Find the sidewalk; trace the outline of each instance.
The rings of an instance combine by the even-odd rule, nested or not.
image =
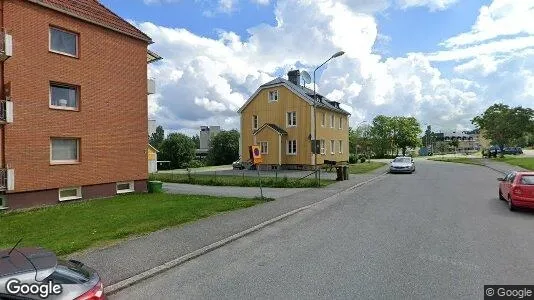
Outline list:
[[[71,255],[68,259],[77,259],[94,268],[98,271],[105,285],[113,284],[182,256],[196,250],[228,237],[278,216],[298,208],[318,202],[358,184],[366,181],[386,171],[388,167],[382,167],[368,174],[350,175],[350,180],[338,182],[323,188],[315,189],[306,189],[290,195],[279,198],[275,201],[269,202],[240,210],[228,212],[180,226],[165,229],[143,236],[126,240],[118,244],[101,249],[92,249],[85,252]]]

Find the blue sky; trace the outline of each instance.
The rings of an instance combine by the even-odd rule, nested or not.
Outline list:
[[[340,101],[351,114],[351,124],[369,120],[380,114],[416,116],[422,123],[431,123],[446,130],[471,128],[470,119],[495,102],[532,107],[534,92],[534,22],[534,0],[254,0],[100,0],[103,4],[147,33],[156,42],[149,47],[164,56],[164,60],[149,67],[149,75],[157,79],[158,93],[149,100],[150,115],[168,130],[194,134],[201,125],[220,125],[227,129],[240,127],[236,111],[260,85],[295,68],[309,71],[333,53],[343,49],[346,54],[327,65],[318,75],[318,90],[332,99]]]

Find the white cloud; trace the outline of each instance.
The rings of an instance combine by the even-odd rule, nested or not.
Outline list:
[[[458,0],[397,0],[397,3],[402,9],[406,9],[412,7],[427,7],[432,11],[437,11],[444,10],[448,8],[454,4],[458,2]]]
[[[528,38],[514,38],[466,48],[450,49],[430,54],[409,54],[403,57],[385,59],[372,51],[380,36],[374,16],[364,11],[371,11],[382,5],[387,5],[387,1],[279,0],[275,7],[276,24],[272,26],[264,24],[248,29],[249,36],[240,36],[233,32],[221,31],[216,39],[199,36],[182,28],[169,28],[149,23],[136,24],[155,41],[153,49],[164,57],[163,61],[150,66],[150,76],[156,77],[159,93],[151,98],[150,113],[167,129],[194,133],[200,125],[221,125],[227,129],[240,127],[236,111],[260,85],[298,65],[310,71],[334,53],[342,49],[346,54],[329,62],[318,79],[317,89],[332,99],[342,101],[342,106],[352,113],[351,124],[372,119],[378,114],[416,116],[423,124],[429,123],[444,129],[470,127],[470,119],[495,101],[506,98],[510,103],[527,103],[527,95],[534,93],[534,76],[518,71],[533,66],[524,63],[534,52],[528,45],[534,42]],[[452,78],[443,75],[433,61],[466,60],[454,68],[461,78]],[[498,57],[498,53],[506,54],[511,51],[516,52],[516,59]],[[302,11],[307,11],[307,18],[301,18]],[[502,68],[510,73],[503,73]]]
[[[256,3],[262,5],[268,5],[270,2],[270,0],[251,0],[251,2]]]
[[[483,6],[480,10],[476,23],[472,27],[471,31],[463,33],[448,39],[443,43],[444,46],[450,48],[474,44],[490,40],[503,36],[522,34],[528,34],[530,35],[534,33],[534,22],[531,21],[534,19],[534,0],[495,0],[488,6]]]

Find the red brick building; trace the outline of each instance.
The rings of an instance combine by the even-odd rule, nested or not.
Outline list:
[[[102,5],[96,0],[0,0],[0,26],[2,30],[0,54],[1,61],[0,96],[0,147],[1,167],[0,171],[1,209],[15,209],[64,201],[112,196],[124,192],[146,192],[148,175],[147,166],[147,62],[158,57],[146,49],[152,41],[149,37]]]

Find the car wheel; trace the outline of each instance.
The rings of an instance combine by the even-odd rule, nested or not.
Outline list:
[[[499,199],[503,201],[505,201],[507,200],[503,197],[501,189],[499,189]]]
[[[516,208],[513,204],[511,197],[512,196],[508,196],[508,206],[510,211],[514,211]]]

